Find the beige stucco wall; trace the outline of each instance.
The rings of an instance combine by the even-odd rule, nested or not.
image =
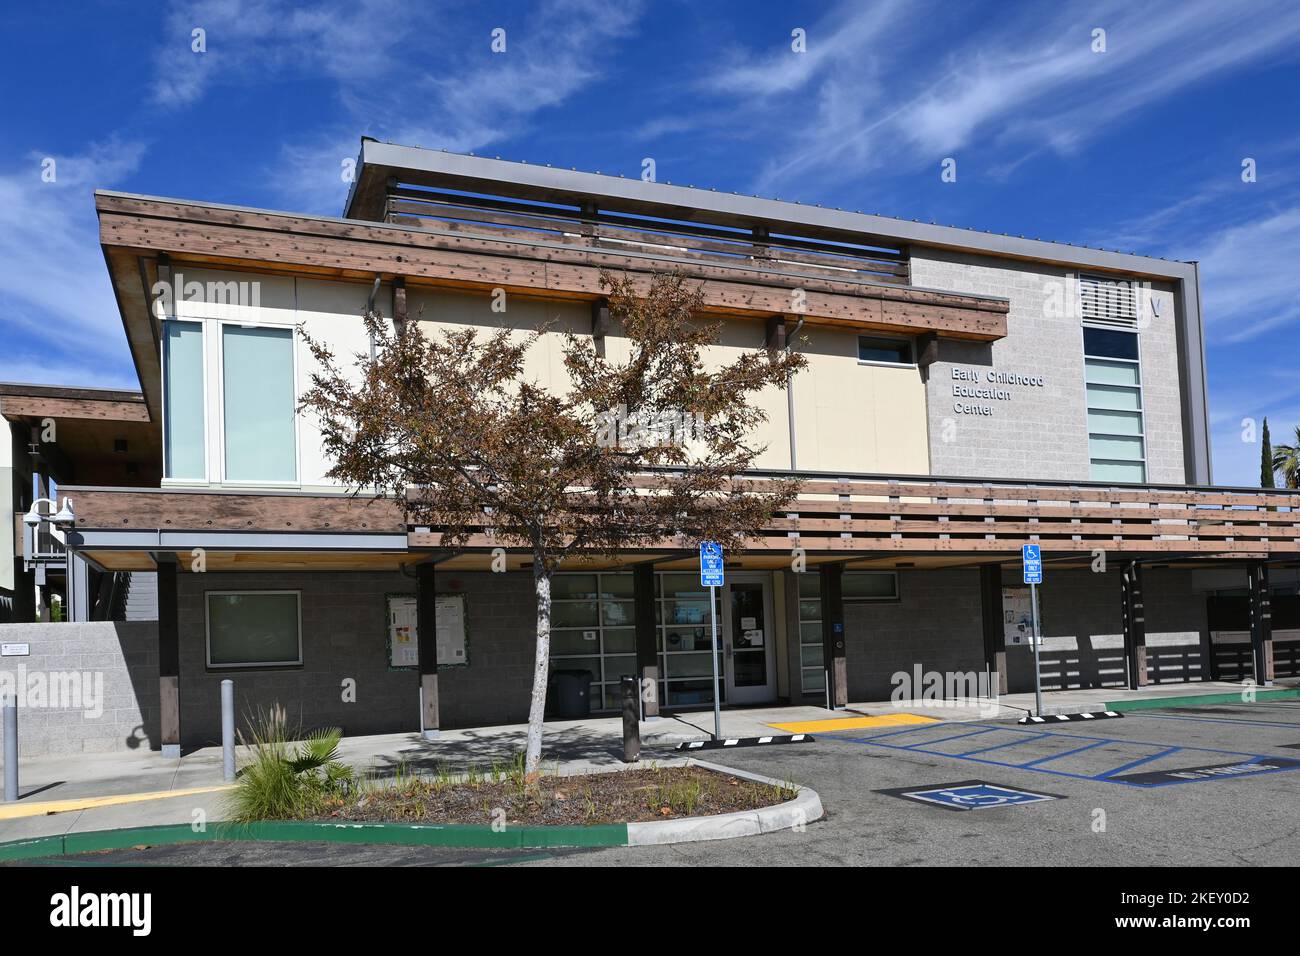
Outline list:
[[[794,378],[799,468],[847,473],[860,472],[926,473],[929,464],[924,387],[918,370],[858,363],[855,331],[805,325],[797,346],[808,358],[808,368]],[[220,326],[223,321],[304,328],[312,337],[328,345],[345,364],[370,347],[360,319],[372,287],[368,284],[258,275],[231,271],[184,269],[186,282],[256,282],[256,305],[180,301],[174,310],[178,318],[205,321],[208,486],[222,485],[222,440]],[[568,388],[568,377],[563,365],[563,332],[590,335],[590,304],[509,296],[503,312],[494,310],[491,295],[411,288],[408,292],[408,313],[426,328],[474,328],[486,335],[503,326],[522,336],[545,325],[549,330],[529,351],[524,375],[549,388]],[[782,389],[769,388],[752,398],[769,416],[753,435],[760,468],[787,469],[790,465],[786,395]],[[706,364],[715,368],[764,345],[765,325],[761,320],[729,319],[721,323],[718,343],[706,352]],[[309,416],[300,416],[297,439],[299,488],[331,487],[316,422]],[[299,395],[308,388],[315,363],[300,333],[295,345],[295,381]],[[606,339],[606,353],[613,361],[627,356],[627,345],[616,324]],[[392,289],[385,284],[375,300],[385,314],[392,314]]]

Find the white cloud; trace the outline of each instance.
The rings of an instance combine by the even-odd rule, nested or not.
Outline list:
[[[261,83],[274,74],[332,77],[339,107],[329,122],[313,129],[299,141],[286,143],[266,173],[280,204],[304,211],[338,214],[348,189],[340,174],[343,160],[357,156],[360,134],[400,143],[465,152],[482,150],[525,131],[538,113],[560,105],[598,80],[612,58],[615,43],[629,35],[642,9],[641,1],[609,3],[604,0],[548,0],[520,13],[504,12],[500,24],[506,31],[506,52],[491,52],[491,30],[497,25],[479,15],[470,27],[457,5],[403,4],[395,0],[372,0],[360,4],[331,1],[305,14],[287,0],[209,0],[177,6],[168,18],[167,40],[157,57],[156,101],[169,106],[187,106],[217,84]],[[190,53],[190,29],[201,24],[207,31],[208,53]]]
[[[389,68],[389,52],[406,38],[408,28],[419,31],[431,26],[433,5],[410,6],[395,0],[329,0],[307,9],[287,0],[195,0],[174,3],[165,20],[162,40],[155,54],[154,102],[166,107],[185,107],[200,99],[212,85],[264,82],[280,73],[311,71],[346,82],[360,82]],[[197,52],[194,48],[194,30],[202,30],[204,50]]]
[[[93,145],[79,155],[33,152],[17,167],[0,175],[0,328],[4,347],[0,351],[0,379],[131,387],[139,387],[127,356],[119,315],[99,245],[92,190],[113,185],[135,171],[144,152],[144,144],[113,139]],[[41,175],[45,159],[54,159],[54,182],[45,182]]]
[[[995,17],[962,17],[950,8],[924,4],[840,5],[808,29],[808,52],[728,53],[722,65],[699,85],[703,91],[730,98],[734,127],[756,130],[771,157],[758,176],[756,190],[767,194],[805,181],[842,182],[882,168],[933,165],[937,177],[940,159],[972,147],[996,146],[1004,169],[1043,149],[1068,152],[1105,133],[1132,114],[1211,77],[1295,54],[1300,50],[1300,7],[1279,2],[1258,5],[1246,16],[1232,6],[1203,1],[1194,3],[1102,4],[1084,12],[1077,8],[1009,8]],[[1092,52],[1092,29],[1107,29],[1107,51]]]

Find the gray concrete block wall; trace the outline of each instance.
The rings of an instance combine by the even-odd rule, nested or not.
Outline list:
[[[941,339],[938,361],[929,367],[926,388],[932,474],[1018,479],[1090,480],[1082,331],[1075,271],[1050,265],[1018,263],[954,251],[920,248],[911,250],[912,282],[918,286],[955,292],[1004,297],[1009,299],[1008,336],[991,344]],[[1173,290],[1166,284],[1146,287],[1140,297],[1140,346],[1146,436],[1147,480],[1156,483],[1180,483],[1184,481],[1183,439]],[[953,367],[976,369],[982,378],[990,370],[1045,377],[1043,386],[954,381]],[[1005,401],[954,398],[953,384],[1004,389],[1011,394]],[[958,414],[953,407],[955,401],[992,407],[993,415]]]
[[[239,723],[278,704],[286,709],[290,722],[304,727],[339,726],[349,735],[419,730],[418,679],[414,670],[390,670],[387,655],[386,594],[414,592],[414,580],[397,573],[350,572],[328,573],[212,573],[179,576],[179,593],[182,739],[187,747],[219,742],[219,687],[223,677],[234,680]],[[465,592],[470,664],[440,670],[440,713],[443,728],[509,723],[526,720],[531,685],[536,615],[530,574],[450,574],[437,576],[437,590]],[[242,590],[301,590],[303,665],[293,667],[209,669],[206,661],[205,591]],[[355,680],[356,702],[343,702],[343,681]]]
[[[984,669],[978,570],[972,569],[954,570],[899,571],[899,602],[846,602],[844,606],[849,701],[889,700],[894,690],[893,675],[898,672],[912,673],[916,663],[925,671],[976,673]]]
[[[63,684],[69,688],[82,685],[77,699],[56,701],[47,695],[44,706],[19,706],[20,757],[125,751],[159,747],[158,663],[156,622],[68,622],[62,623],[0,625],[0,642],[28,643],[31,655],[0,658],[0,672],[28,682],[35,676],[49,685],[55,674],[65,681],[76,675],[76,682]],[[71,702],[74,706],[51,706]]]
[[[1087,570],[1049,571],[1039,595],[1044,639],[1041,650],[1043,689],[1126,687],[1128,678],[1124,654],[1120,575],[1117,563],[1112,561],[1105,574]],[[1208,626],[1205,594],[1193,591],[1191,571],[1179,569],[1143,569],[1142,576],[1149,678],[1153,683],[1208,680]],[[1027,645],[1008,647],[1008,691],[1013,693],[1033,691],[1032,650]],[[1006,586],[1019,586],[1020,578],[1009,574],[1003,579]]]
[[[893,676],[900,671],[911,674],[918,663],[924,672],[983,672],[984,664],[978,570],[900,570],[899,574],[900,601],[893,603],[845,603],[845,622],[850,701],[888,700],[894,689]],[[1041,654],[1044,689],[1125,686],[1127,681],[1123,645],[1119,567],[1114,565],[1103,575],[1084,570],[1052,571],[1039,597],[1045,638]],[[1191,571],[1178,569],[1143,570],[1149,673],[1152,683],[1210,680],[1207,660],[1208,630],[1205,594],[1193,590]],[[1032,652],[1028,646],[1007,647],[1009,693],[1033,691]],[[1020,577],[1007,573],[1004,585],[1018,586]]]

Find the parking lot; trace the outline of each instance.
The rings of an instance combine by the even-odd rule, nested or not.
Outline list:
[[[1268,702],[1134,711],[1118,719],[1026,726],[1010,721],[949,722],[822,733],[809,745],[708,752],[709,761],[809,785],[820,793],[827,816],[802,830],[724,841],[657,847],[507,852],[488,850],[306,844],[200,844],[112,852],[92,857],[98,863],[165,864],[607,865],[816,864],[863,865],[1274,865],[1294,863],[1300,819],[1300,701]]]

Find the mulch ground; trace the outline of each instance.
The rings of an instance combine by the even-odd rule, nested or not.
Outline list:
[[[467,824],[490,824],[502,820],[509,825],[585,825],[638,822],[746,811],[783,803],[795,797],[794,789],[750,782],[695,766],[585,774],[567,777],[544,777],[527,787],[517,778],[449,782],[425,779],[406,780],[392,787],[329,800],[318,820],[335,821]]]

